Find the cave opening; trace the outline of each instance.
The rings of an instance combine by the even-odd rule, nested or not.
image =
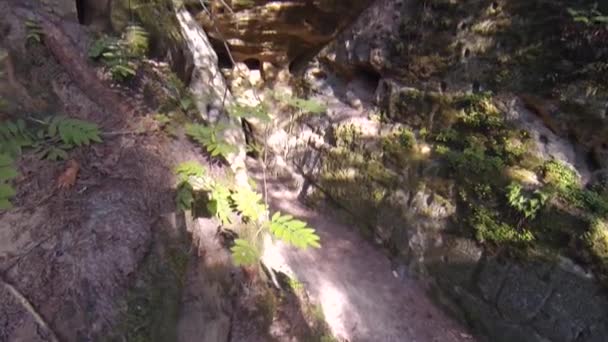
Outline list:
[[[249,58],[243,61],[243,63],[247,66],[249,70],[261,70],[262,66],[262,64],[260,60],[253,58]]]

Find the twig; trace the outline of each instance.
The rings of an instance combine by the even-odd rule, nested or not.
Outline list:
[[[24,295],[20,292],[12,285],[3,279],[3,277],[0,277],[0,282],[15,298],[21,305],[25,309],[30,313],[38,325],[39,325],[46,331],[49,336],[50,341],[55,342],[60,342],[57,336],[55,333],[37,311]]]

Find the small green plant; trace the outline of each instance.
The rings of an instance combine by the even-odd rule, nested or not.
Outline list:
[[[294,218],[290,215],[283,215],[277,211],[271,218],[269,227],[272,234],[277,238],[304,250],[309,247],[320,248],[319,238],[314,229],[308,227],[306,222]]]
[[[595,257],[602,261],[603,263],[608,264],[608,224],[604,221],[600,219],[595,218],[591,224],[591,230],[584,235],[584,239],[588,247]]]
[[[14,166],[14,161],[10,155],[0,153],[0,210],[4,209],[8,209],[12,207],[10,200],[16,193],[14,189],[10,183],[13,179],[17,177],[18,173]]]
[[[465,96],[458,101],[457,105],[463,108],[458,116],[459,121],[467,126],[480,130],[494,130],[504,128],[505,121],[500,112],[493,102],[490,94],[473,94]]]
[[[206,148],[207,151],[214,157],[220,156],[226,158],[231,153],[236,152],[236,147],[228,143],[222,138],[222,133],[230,127],[224,124],[219,124],[208,126],[197,124],[188,124],[186,127],[186,134]]]
[[[233,105],[228,108],[229,115],[238,118],[248,119],[252,118],[267,122],[271,119],[268,113],[268,109],[265,103],[262,102],[255,106],[252,106],[238,103]]]
[[[579,176],[577,174],[572,168],[560,161],[556,160],[552,160],[545,162],[541,169],[542,175],[543,173],[544,182],[553,187],[559,191],[566,191],[570,189],[577,188],[580,186]]]
[[[178,179],[178,185],[176,198],[178,207],[182,209],[191,209],[194,203],[200,198],[194,195],[194,190],[201,190],[207,193],[207,207],[210,213],[216,216],[223,225],[233,223],[238,219],[255,230],[256,234],[247,237],[254,239],[263,231],[267,231],[275,237],[298,248],[320,248],[319,238],[314,229],[308,227],[306,223],[296,219],[289,215],[283,215],[277,211],[269,220],[268,215],[269,211],[260,194],[247,188],[233,189],[206,176],[205,168],[195,162],[188,162],[178,166],[175,171]],[[235,265],[250,265],[255,263],[259,260],[261,253],[255,244],[244,238],[238,238],[231,249]]]
[[[587,26],[591,26],[595,25],[602,26],[608,26],[608,16],[599,11],[596,2],[591,8],[585,9],[579,9],[567,8],[568,13],[575,22],[581,23]]]
[[[534,236],[531,231],[524,228],[517,228],[498,220],[498,214],[495,212],[483,207],[478,207],[473,212],[470,222],[475,231],[475,236],[478,241],[482,243],[487,242],[492,242],[497,244],[508,243],[514,243],[519,244],[524,243],[528,243],[534,240]]]
[[[525,219],[534,219],[545,204],[549,197],[549,195],[538,189],[531,193],[527,193],[518,183],[511,183],[507,188],[507,198],[509,205],[524,215]]]
[[[25,23],[27,35],[26,33],[26,41],[28,42],[32,41],[37,43],[40,44],[42,43],[42,38],[44,37],[44,33],[38,22],[31,20],[27,20]]]
[[[149,47],[148,35],[142,27],[136,25],[132,25],[127,27],[121,38],[106,36],[105,35],[96,40],[89,49],[89,58],[100,61],[105,65],[113,80],[118,81],[125,81],[136,75],[141,60],[147,52]]]
[[[19,119],[15,121],[7,120],[3,122],[0,122],[0,153],[5,153],[14,157],[20,155],[23,148],[32,147],[35,141],[35,138],[27,128],[24,120]]]
[[[256,192],[252,190],[245,188],[241,188],[232,194],[231,198],[236,208],[243,217],[250,221],[255,222],[259,221],[262,216],[266,214],[267,210],[266,205],[262,203],[262,196]]]

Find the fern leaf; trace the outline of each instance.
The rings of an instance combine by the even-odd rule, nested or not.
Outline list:
[[[47,148],[42,150],[41,157],[51,161],[64,160],[68,158],[68,154],[66,150],[61,147],[67,147],[65,146],[58,147],[54,146],[50,146]],[[67,146],[68,150],[71,146]]]
[[[216,182],[211,190],[210,195],[210,200],[207,205],[207,208],[211,214],[215,215],[220,221],[224,225],[231,223],[232,210],[231,205],[230,198],[231,194],[228,188]]]
[[[13,156],[19,155],[24,147],[30,147],[34,144],[33,137],[27,129],[23,120],[17,120],[16,122],[12,121],[7,121],[0,123],[0,153],[7,153]]]
[[[143,57],[148,52],[149,46],[149,36],[143,27],[136,25],[131,25],[126,28],[123,38],[124,44],[126,45],[127,49],[132,56],[137,57]]]
[[[252,221],[256,222],[266,213],[267,209],[266,205],[262,203],[262,196],[254,191],[247,188],[241,188],[231,196],[234,202],[238,211],[246,218]]]
[[[0,154],[0,182],[9,180],[13,179],[17,176],[17,172],[15,168],[13,166],[13,159],[7,154]]]
[[[267,107],[263,102],[255,106],[251,106],[242,104],[236,104],[227,109],[231,116],[238,118],[253,118],[258,119],[264,122],[270,121],[269,112]]]
[[[243,239],[236,239],[235,244],[231,249],[233,259],[236,266],[246,266],[254,264],[259,261],[260,257],[260,252],[251,244],[247,241]]]
[[[178,185],[176,193],[176,204],[179,210],[190,210],[194,202],[194,195],[192,186],[187,182],[183,182]]]
[[[175,170],[176,175],[178,176],[180,180],[185,181],[192,177],[202,177],[206,174],[206,170],[204,166],[199,163],[195,161],[188,161],[178,165]]]
[[[277,211],[273,216],[269,224],[270,230],[273,235],[284,242],[291,244],[299,248],[304,249],[309,247],[320,248],[319,238],[314,229],[308,227],[306,222],[298,220],[289,215],[282,215]]]
[[[229,154],[235,152],[236,147],[227,143],[219,138],[220,133],[228,127],[225,125],[205,126],[197,124],[188,124],[186,127],[186,134],[206,148],[207,151],[214,157],[220,156],[225,157]]]
[[[0,209],[8,209],[12,207],[11,203],[10,202],[10,198],[14,196],[16,193],[14,189],[9,184],[1,183],[0,184]]]
[[[56,129],[59,136],[64,144],[71,146],[76,146],[89,145],[93,142],[101,143],[100,133],[98,128],[95,124],[76,119],[59,117],[52,120],[49,129],[49,136]],[[57,128],[50,128],[55,124]]]

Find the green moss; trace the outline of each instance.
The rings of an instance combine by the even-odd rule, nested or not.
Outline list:
[[[475,237],[480,242],[491,242],[497,244],[526,244],[531,242],[534,240],[534,236],[530,230],[523,228],[517,228],[499,220],[499,214],[486,208],[480,207],[474,210],[470,222],[475,231]]]
[[[552,186],[559,191],[568,191],[574,188],[578,188],[580,183],[580,179],[577,173],[570,167],[560,161],[554,160],[546,161],[541,170],[544,182]]]
[[[604,220],[595,219],[592,224],[589,232],[585,234],[585,240],[589,249],[590,249],[593,255],[603,264],[608,265],[608,225]]]

